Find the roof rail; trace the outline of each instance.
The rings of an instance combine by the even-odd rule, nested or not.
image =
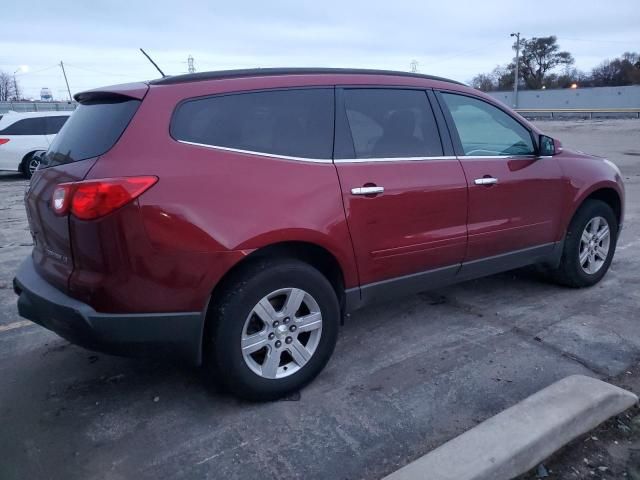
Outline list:
[[[172,76],[156,79],[149,82],[152,85],[168,85],[209,80],[236,78],[264,76],[291,75],[334,74],[371,75],[384,75],[404,77],[413,77],[448,82],[463,85],[463,83],[440,77],[409,72],[369,69],[331,68],[255,68],[251,69],[243,69],[202,72]]]

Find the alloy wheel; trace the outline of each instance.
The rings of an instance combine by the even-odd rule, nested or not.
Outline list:
[[[611,235],[609,225],[605,218],[598,216],[591,219],[587,224],[580,238],[579,255],[579,262],[584,272],[591,275],[597,273],[603,266],[606,261],[609,254],[611,243]]]
[[[28,166],[28,170],[31,177],[35,172],[39,166],[40,162],[40,160],[34,156],[33,156],[29,159]]]
[[[318,346],[322,332],[322,315],[317,301],[306,291],[296,288],[283,288],[270,293],[264,297],[255,305],[245,321],[242,332],[241,341],[242,355],[247,366],[256,374],[267,379],[280,379],[293,374],[307,364],[314,354]]]

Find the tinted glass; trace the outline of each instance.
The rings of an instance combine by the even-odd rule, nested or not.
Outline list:
[[[67,116],[52,116],[50,117],[45,117],[46,130],[46,134],[50,135],[57,134],[60,130],[69,117]]]
[[[529,155],[534,154],[535,150],[530,132],[521,124],[500,109],[481,100],[461,95],[443,93],[442,95],[454,121],[465,155],[472,156]]]
[[[124,99],[119,97],[118,99],[84,103],[78,106],[53,141],[43,160],[43,166],[50,166],[77,161],[98,156],[107,152],[115,143],[124,131],[140,104],[140,100]]]
[[[439,156],[443,154],[441,143],[434,116],[425,92],[420,90],[380,89],[346,89],[344,93],[346,111],[351,131],[357,158],[412,157]]]
[[[40,117],[38,118],[30,118],[19,120],[3,129],[0,134],[7,135],[45,135],[46,129],[44,117]]]
[[[333,89],[300,89],[259,92],[219,96],[189,101],[179,105],[172,121],[171,134],[175,139],[216,146],[295,157],[328,159],[332,158],[333,141]]]

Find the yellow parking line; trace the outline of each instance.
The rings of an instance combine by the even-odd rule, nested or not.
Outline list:
[[[28,326],[33,324],[32,322],[27,320],[22,320],[24,321],[20,321],[4,325],[0,325],[0,332],[8,331],[11,330]]]

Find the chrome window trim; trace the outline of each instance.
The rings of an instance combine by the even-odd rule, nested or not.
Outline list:
[[[239,149],[236,148],[205,144],[183,140],[175,140],[179,143],[225,151],[253,155],[262,156],[279,159],[303,162],[320,163],[357,163],[380,162],[413,161],[436,160],[456,160],[457,156],[435,156],[413,157],[400,157],[368,158],[330,159],[317,159],[313,158],[289,156],[264,152]]]
[[[177,140],[177,142],[190,145],[238,153],[261,156],[280,159],[295,161],[317,163],[333,163],[333,159],[318,159],[302,157],[289,156],[269,153],[265,152],[253,151],[221,146],[205,144],[183,140]]]
[[[534,154],[530,154],[516,155],[511,154],[509,155],[494,155],[490,156],[470,155],[462,155],[457,157],[462,160],[465,159],[475,159],[479,160],[486,159],[531,159],[542,158]]]
[[[455,156],[446,156],[443,155],[439,156],[432,156],[410,157],[392,157],[370,158],[360,158],[338,159],[333,160],[336,163],[358,163],[381,162],[389,162],[412,161],[446,160],[455,160],[458,158]]]

